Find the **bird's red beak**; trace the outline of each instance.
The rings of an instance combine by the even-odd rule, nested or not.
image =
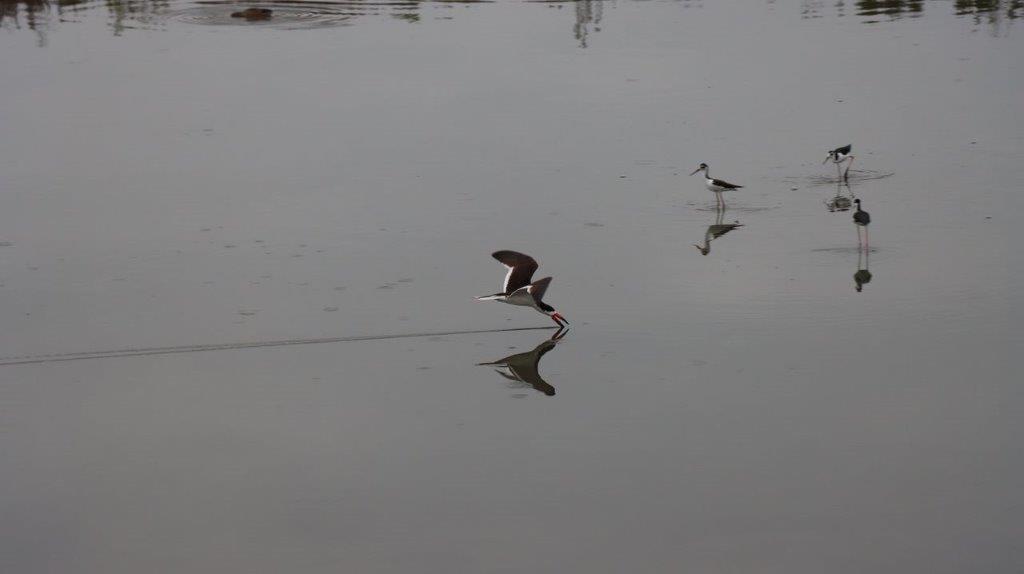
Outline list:
[[[557,323],[561,324],[563,322],[566,324],[570,323],[559,313],[557,312],[551,314],[551,316],[556,322]]]

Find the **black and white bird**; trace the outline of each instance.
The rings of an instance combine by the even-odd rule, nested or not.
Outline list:
[[[705,163],[701,163],[697,169],[691,172],[690,176],[703,172],[705,179],[705,185],[708,190],[714,192],[719,206],[724,207],[725,205],[721,193],[728,190],[733,190],[742,188],[743,186],[730,183],[723,180],[711,178],[709,174],[709,166]]]
[[[853,219],[858,231],[858,241],[860,244],[860,229],[864,227],[864,239],[863,243],[866,250],[868,246],[868,230],[867,228],[871,221],[870,214],[861,208],[861,201],[859,198],[854,200],[854,204],[856,205],[856,210],[853,215]]]
[[[544,295],[553,277],[547,277],[531,282],[534,273],[538,267],[538,263],[530,256],[510,250],[500,250],[491,255],[509,269],[504,281],[503,291],[492,295],[477,297],[480,301],[498,301],[512,305],[530,307],[549,317],[561,327],[569,322],[551,306],[543,301]]]
[[[854,159],[854,157],[851,153],[852,149],[852,144],[851,144],[828,151],[827,156],[823,163],[827,163],[831,160],[836,166],[837,170],[837,177],[840,173],[840,165],[844,162],[849,161],[845,171],[846,172],[842,172],[841,179],[845,180],[848,179],[848,175]]]

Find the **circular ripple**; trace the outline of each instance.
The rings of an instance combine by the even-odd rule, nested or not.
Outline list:
[[[782,178],[786,183],[802,185],[806,187],[817,187],[829,185],[835,186],[838,181],[836,176],[830,173],[825,175],[817,175],[788,177]],[[895,172],[881,172],[870,170],[850,170],[847,178],[846,183],[852,183],[882,179],[893,176]]]
[[[272,2],[225,2],[211,1],[201,2],[194,6],[180,10],[173,15],[176,20],[193,24],[222,26],[226,25],[271,27],[281,29],[306,29],[344,25],[355,16],[361,15],[352,11],[351,3],[317,2],[310,2],[299,0]],[[232,17],[233,13],[244,11],[248,8],[266,8],[272,10],[272,15],[266,19],[249,19],[242,17]]]

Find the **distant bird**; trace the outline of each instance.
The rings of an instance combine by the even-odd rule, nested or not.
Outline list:
[[[851,154],[852,148],[852,144],[844,146],[827,152],[828,154],[823,164],[829,162],[830,160],[836,165],[838,177],[840,173],[840,164],[848,160],[849,162],[845,171],[841,174],[841,179],[847,180],[849,171],[855,157]]]
[[[871,219],[869,213],[861,209],[861,201],[859,198],[854,200],[854,204],[856,205],[856,210],[853,215],[853,219],[858,231],[858,241],[860,245],[860,228],[864,227],[864,247],[867,248],[868,244],[868,232],[867,227],[870,223]]]
[[[725,203],[721,196],[721,193],[728,190],[733,190],[742,188],[743,186],[730,183],[723,180],[711,178],[709,174],[709,166],[705,163],[701,163],[695,171],[691,172],[690,176],[698,173],[703,172],[705,179],[706,188],[716,194],[716,198],[719,206],[724,207]]]
[[[734,223],[723,223],[724,214],[724,210],[717,210],[717,214],[715,223],[709,226],[705,233],[703,245],[697,244],[692,244],[705,256],[710,253],[710,242],[738,228],[744,226],[736,220]]]
[[[543,297],[553,277],[546,277],[531,283],[532,276],[538,267],[538,263],[530,256],[513,251],[501,250],[491,255],[509,269],[504,281],[503,291],[492,295],[477,297],[481,301],[497,301],[513,305],[530,307],[545,315],[551,317],[553,321],[561,327],[569,322],[551,306],[542,301]]]
[[[512,355],[493,362],[478,363],[482,366],[493,366],[506,368],[507,372],[497,369],[498,374],[509,380],[527,384],[536,390],[548,396],[552,396],[556,394],[555,388],[544,380],[539,373],[539,362],[541,358],[555,347],[557,343],[566,333],[565,329],[560,329],[549,339],[544,341],[531,351]]]

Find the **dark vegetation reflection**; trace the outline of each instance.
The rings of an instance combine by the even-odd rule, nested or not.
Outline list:
[[[442,9],[464,4],[485,3],[489,0],[452,0],[433,2],[415,0],[251,0],[0,0],[0,28],[33,31],[39,36],[39,45],[45,45],[45,32],[58,22],[66,23],[79,21],[76,16],[91,10],[106,9],[108,24],[114,35],[121,35],[125,30],[135,28],[152,29],[173,16],[187,22],[225,25],[275,25],[288,28],[307,28],[350,24],[365,16],[386,16],[416,24],[425,18],[424,6],[428,4]],[[867,0],[849,1],[801,0],[798,6],[801,19],[815,19],[827,16],[844,17],[852,13],[869,23],[919,17],[940,10],[950,10],[957,16],[972,18],[975,24],[987,23],[997,32],[1005,22],[1016,20],[1024,9],[1024,0],[952,0],[927,2],[923,0]],[[591,34],[601,31],[605,1],[597,0],[555,1],[541,0],[560,17],[565,13],[564,7],[572,6],[575,19],[571,33],[582,49],[588,47]],[[268,18],[230,18],[231,14],[250,7],[267,11]],[[703,8],[703,3],[682,0],[682,7],[698,10]],[[431,17],[444,20],[452,19],[454,14],[437,11]]]
[[[557,344],[569,331],[562,327],[550,337],[530,351],[513,355],[491,362],[477,363],[481,366],[494,366],[497,373],[517,386],[528,386],[548,396],[552,396],[556,394],[555,388],[544,380],[539,373],[539,361],[547,353],[554,349]]]
[[[576,22],[574,26],[574,35],[582,49],[587,47],[587,38],[591,28],[596,32],[600,32],[600,25],[603,14],[603,1],[580,0],[575,3]]]
[[[876,23],[880,21],[919,17],[942,6],[951,6],[954,14],[958,16],[973,16],[976,24],[986,22],[997,28],[1003,20],[1013,20],[1018,18],[1024,6],[1024,0],[954,0],[950,2],[940,2],[920,0],[867,0],[826,2],[822,0],[801,0],[801,17],[807,19],[822,18],[826,11],[832,11],[836,16],[843,17],[852,12],[863,19],[864,23]]]

